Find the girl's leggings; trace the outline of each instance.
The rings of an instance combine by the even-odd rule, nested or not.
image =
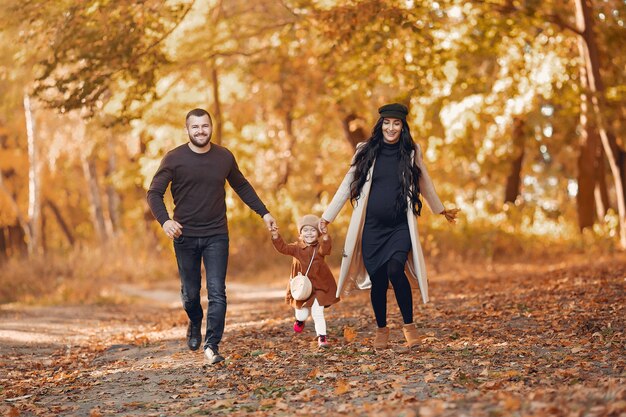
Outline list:
[[[310,312],[311,316],[313,319],[317,335],[326,335],[326,322],[324,316],[324,307],[319,305],[319,304],[316,298],[313,304],[310,309],[308,307],[304,307],[300,309],[295,308],[295,316],[296,320],[304,322],[308,317]]]

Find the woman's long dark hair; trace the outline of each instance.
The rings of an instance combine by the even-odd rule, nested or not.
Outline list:
[[[411,135],[409,127],[404,120],[399,140],[400,146],[398,169],[398,173],[401,183],[401,193],[396,197],[395,214],[400,215],[406,213],[407,207],[407,199],[410,198],[413,214],[420,216],[422,205],[420,198],[419,179],[421,172],[417,164],[411,162],[411,153],[418,150]],[[372,131],[372,135],[364,145],[360,147],[352,164],[355,168],[354,178],[350,186],[350,197],[353,207],[357,202],[367,178],[369,170],[381,150],[384,139],[382,130],[383,118],[379,118]]]

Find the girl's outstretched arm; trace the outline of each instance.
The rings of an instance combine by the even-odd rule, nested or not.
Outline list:
[[[272,243],[275,248],[278,252],[286,255],[293,256],[296,254],[297,244],[286,244],[278,232],[274,233],[276,234],[272,233]]]
[[[320,255],[325,256],[326,256],[330,255],[332,247],[332,241],[329,234],[322,234],[321,236],[320,243],[320,247],[319,251]]]

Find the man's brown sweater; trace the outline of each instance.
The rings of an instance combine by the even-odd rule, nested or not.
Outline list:
[[[161,225],[170,218],[163,200],[164,193],[171,181],[171,191],[175,205],[173,218],[183,226],[183,236],[202,237],[228,233],[225,197],[225,184],[226,180],[243,201],[261,217],[269,212],[250,184],[240,171],[233,154],[226,148],[212,143],[210,150],[205,153],[197,153],[191,150],[187,143],[172,150],[166,154],[150,185],[147,195],[147,201],[154,216]]]

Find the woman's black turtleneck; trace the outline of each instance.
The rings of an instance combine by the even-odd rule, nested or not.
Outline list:
[[[392,258],[397,260],[404,264],[411,247],[406,212],[396,213],[396,200],[401,191],[401,183],[398,168],[400,160],[400,141],[393,144],[383,143],[375,162],[371,187],[368,199],[365,222],[362,237],[362,245],[364,264],[370,276]]]

